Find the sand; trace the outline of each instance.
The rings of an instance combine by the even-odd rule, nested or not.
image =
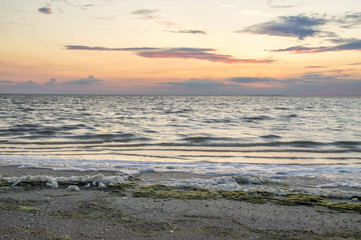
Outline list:
[[[180,173],[142,173],[131,178],[131,183],[137,183],[118,192],[108,187],[104,188],[93,186],[77,185],[80,191],[67,191],[70,184],[61,184],[56,190],[41,184],[9,186],[5,185],[0,186],[0,239],[190,239],[194,240],[201,239],[361,239],[361,213],[357,211],[341,211],[322,206],[300,204],[289,206],[266,202],[261,204],[244,201],[224,199],[178,199],[173,197],[159,198],[133,196],[139,185],[153,185],[165,180],[172,179],[211,178],[211,176]],[[55,171],[48,169],[35,169],[0,166],[0,176],[5,177],[31,175],[72,176],[93,175],[100,174],[98,172]],[[113,176],[115,172],[100,172],[106,176]]]

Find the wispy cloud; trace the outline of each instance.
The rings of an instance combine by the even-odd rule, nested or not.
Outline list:
[[[55,4],[59,2],[73,7],[78,8],[82,10],[86,10],[90,7],[93,7],[105,4],[116,1],[117,0],[98,0],[92,1],[91,5],[90,3],[79,4],[78,1],[68,0],[49,0]]]
[[[16,22],[13,21],[6,23],[10,25],[15,25],[25,27],[31,28],[36,27],[36,25],[22,22]]]
[[[361,51],[361,40],[353,40],[353,41],[346,43],[333,46],[327,46],[329,47],[324,46],[316,47],[312,47],[296,46],[283,49],[270,50],[273,52],[290,52],[295,54],[306,53],[313,53],[330,52],[337,51],[354,50]]]
[[[269,63],[273,60],[267,60],[245,59],[238,59],[233,57],[229,55],[225,55],[214,53],[214,49],[190,48],[171,48],[169,49],[165,49],[150,51],[143,51],[136,54],[143,57],[152,58],[176,58],[191,59],[206,60],[215,62],[230,63]]]
[[[179,33],[194,34],[204,34],[205,36],[206,32],[205,31],[197,30],[180,30],[178,31],[170,31],[170,32],[175,33]]]
[[[351,28],[356,26],[361,25],[361,12],[356,12],[352,13],[347,13],[343,16],[335,20],[340,24],[341,24],[341,27],[346,28]]]
[[[275,60],[267,59],[241,59],[235,58],[229,55],[217,54],[215,49],[209,48],[153,48],[149,47],[135,48],[117,48],[97,47],[93,47],[78,45],[68,45],[64,47],[68,50],[77,50],[100,51],[133,51],[139,56],[149,58],[173,58],[192,59],[205,60],[214,62],[231,63],[271,63]]]
[[[284,3],[286,1],[284,0],[270,0],[267,2],[267,6],[271,8],[291,8],[296,6],[294,5],[292,5]]]
[[[315,37],[330,38],[335,41],[340,38],[336,32],[328,31],[324,29],[328,24],[332,24],[337,27],[344,28],[351,28],[361,26],[361,12],[347,12],[341,15],[335,16],[315,14],[309,15],[305,14],[301,14],[293,16],[280,16],[270,21],[250,26],[235,32],[242,33],[248,33],[287,37],[296,37],[301,40],[303,40],[307,37]],[[275,1],[269,1],[268,4],[271,4]],[[282,6],[285,7],[292,7],[290,6]]]
[[[317,15],[312,16],[300,15],[295,16],[281,16],[276,18],[275,20],[250,26],[244,29],[236,32],[243,33],[262,34],[276,36],[292,37],[296,37],[302,40],[305,38],[322,34],[330,36],[334,36],[334,34],[328,32],[324,32],[318,29],[321,26],[325,25],[328,21],[325,17],[321,17]]]
[[[38,11],[39,12],[45,14],[52,14],[52,11],[50,7],[41,7],[43,8],[39,8]]]
[[[140,19],[149,20],[150,20],[158,18],[158,16],[154,14],[160,10],[141,9],[139,10],[134,11],[130,14],[135,15]]]
[[[326,67],[322,66],[306,66],[305,68],[313,69],[324,68]]]
[[[159,11],[161,10],[144,9],[141,9],[131,12],[131,15],[133,15],[142,20],[153,20],[157,23],[162,25],[168,28],[179,27],[178,24],[163,18],[159,15],[155,13],[161,12]]]
[[[159,48],[144,47],[134,48],[117,48],[99,47],[93,47],[81,45],[67,45],[65,46],[66,50],[81,50],[100,51],[143,51],[154,50],[158,50],[162,48]]]

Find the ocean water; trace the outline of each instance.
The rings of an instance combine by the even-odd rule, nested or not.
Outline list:
[[[253,96],[249,97],[213,96],[119,96],[97,95],[0,95],[0,165],[16,165],[62,169],[87,170],[91,169],[114,170],[127,172],[172,171],[222,175],[241,174],[251,176],[264,176],[272,178],[280,178],[291,176],[323,177],[333,179],[342,185],[345,181],[354,186],[361,186],[361,97],[313,97]]]

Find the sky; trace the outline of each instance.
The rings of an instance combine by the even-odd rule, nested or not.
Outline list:
[[[203,95],[333,95],[361,96],[361,5],[359,0],[186,0],[178,1],[152,0],[0,0],[0,93],[87,94]]]

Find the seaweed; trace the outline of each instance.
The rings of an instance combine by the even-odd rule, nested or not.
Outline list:
[[[266,192],[254,192],[230,191],[216,191],[200,189],[176,189],[176,188],[163,185],[149,185],[140,187],[133,193],[134,197],[163,198],[168,198],[190,200],[188,199],[199,200],[206,200],[223,199],[241,201],[246,201],[255,204],[259,204],[270,203],[280,205],[286,205],[291,206],[296,205],[317,206],[321,206],[342,212],[346,212],[361,213],[361,204],[354,203],[340,202],[335,203],[328,200],[321,196],[302,194],[289,194],[283,197]]]
[[[13,185],[12,184],[12,183],[2,179],[1,181],[0,179],[0,187],[5,187]]]
[[[209,200],[214,199],[219,199],[220,197],[219,193],[215,191],[207,190],[177,190],[176,188],[162,185],[152,185],[148,186],[143,186],[137,189],[133,194],[134,197],[141,197],[162,198],[166,198],[183,199],[187,200],[192,199],[205,199]]]
[[[126,182],[114,184],[109,186],[109,188],[110,192],[114,195],[125,196],[124,192],[128,189],[133,189],[137,187],[139,183],[135,181],[128,181],[130,182]]]

